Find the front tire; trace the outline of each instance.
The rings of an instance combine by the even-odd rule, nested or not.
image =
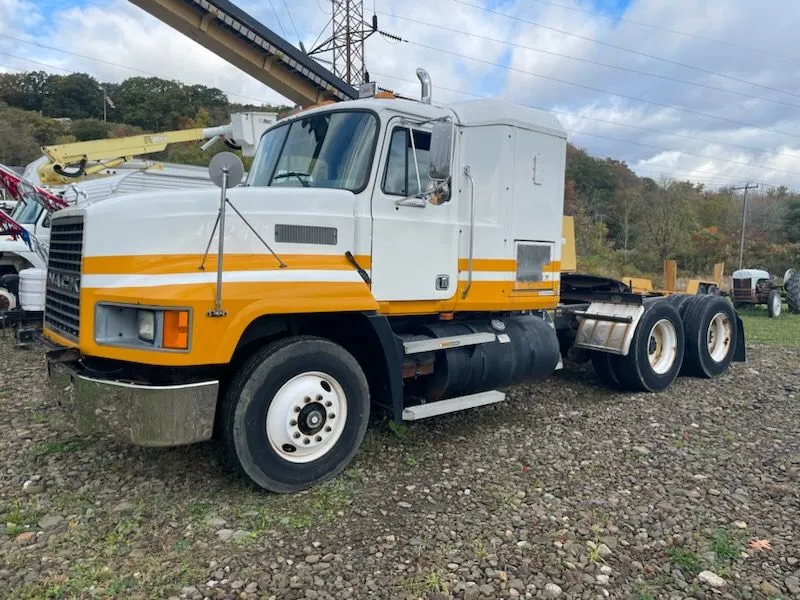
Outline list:
[[[771,318],[777,318],[780,317],[782,305],[781,307],[782,299],[781,294],[779,290],[773,290],[768,294],[767,304],[768,316]]]
[[[370,403],[367,380],[360,366],[353,356],[340,346],[323,338],[304,336],[284,339],[269,345],[249,359],[234,377],[225,396],[222,417],[222,437],[228,455],[248,478],[259,487],[275,493],[294,493],[322,483],[335,477],[352,461],[364,436],[369,419]]]

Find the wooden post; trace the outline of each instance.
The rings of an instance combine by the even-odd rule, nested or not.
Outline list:
[[[664,287],[665,291],[677,291],[677,262],[674,260],[666,260],[664,263]]]
[[[721,287],[722,282],[724,274],[724,263],[717,263],[714,265],[713,276],[713,281],[718,285],[716,286]]]

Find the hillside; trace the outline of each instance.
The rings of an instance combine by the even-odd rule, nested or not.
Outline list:
[[[659,274],[664,259],[677,259],[682,274],[710,273],[714,262],[725,261],[728,273],[737,263],[742,202],[730,189],[709,190],[692,181],[656,180],[637,176],[623,161],[592,156],[582,149],[568,145],[565,190],[565,213],[576,217],[578,250],[581,270],[616,275]],[[116,84],[102,83],[86,74],[61,76],[38,72],[0,75],[0,164],[23,165],[40,156],[40,146],[71,141],[123,136],[138,133],[227,124],[231,112],[254,110],[283,112],[292,108],[233,104],[221,90],[198,85],[189,86],[153,77],[133,77]],[[779,275],[788,267],[800,268],[800,195],[785,188],[761,189],[749,196],[747,240],[745,254],[748,265],[760,265]],[[213,154],[226,148],[219,146],[203,153],[197,143],[175,144],[153,159],[201,165],[207,164]],[[104,98],[101,85],[114,105],[106,105],[107,122],[103,122]]]

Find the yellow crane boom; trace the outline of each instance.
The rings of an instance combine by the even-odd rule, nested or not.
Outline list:
[[[241,149],[244,155],[252,155],[263,130],[276,121],[277,113],[236,113],[231,116],[231,123],[222,126],[168,131],[115,138],[95,140],[48,146],[43,147],[42,151],[49,161],[38,167],[39,178],[43,184],[64,184],[120,165],[136,156],[161,152],[170,144],[205,140],[209,140],[204,149],[220,139],[233,148]]]

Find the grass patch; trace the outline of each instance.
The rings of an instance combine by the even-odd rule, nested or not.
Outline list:
[[[683,571],[695,577],[702,569],[701,561],[700,560],[696,553],[682,548],[671,548],[668,553],[671,562],[681,569]]]
[[[93,443],[87,438],[75,437],[68,440],[60,442],[51,442],[40,445],[36,451],[37,456],[45,456],[55,454],[62,454],[75,452],[84,449]]]
[[[745,338],[748,343],[755,343],[779,346],[789,346],[800,347],[800,314],[789,314],[788,309],[785,303],[780,317],[773,319],[768,318],[766,306],[746,306],[737,310],[742,319],[745,331]]]
[[[711,549],[716,554],[718,561],[729,561],[738,557],[741,551],[741,541],[739,537],[723,529],[717,529],[714,533],[711,542]]]

